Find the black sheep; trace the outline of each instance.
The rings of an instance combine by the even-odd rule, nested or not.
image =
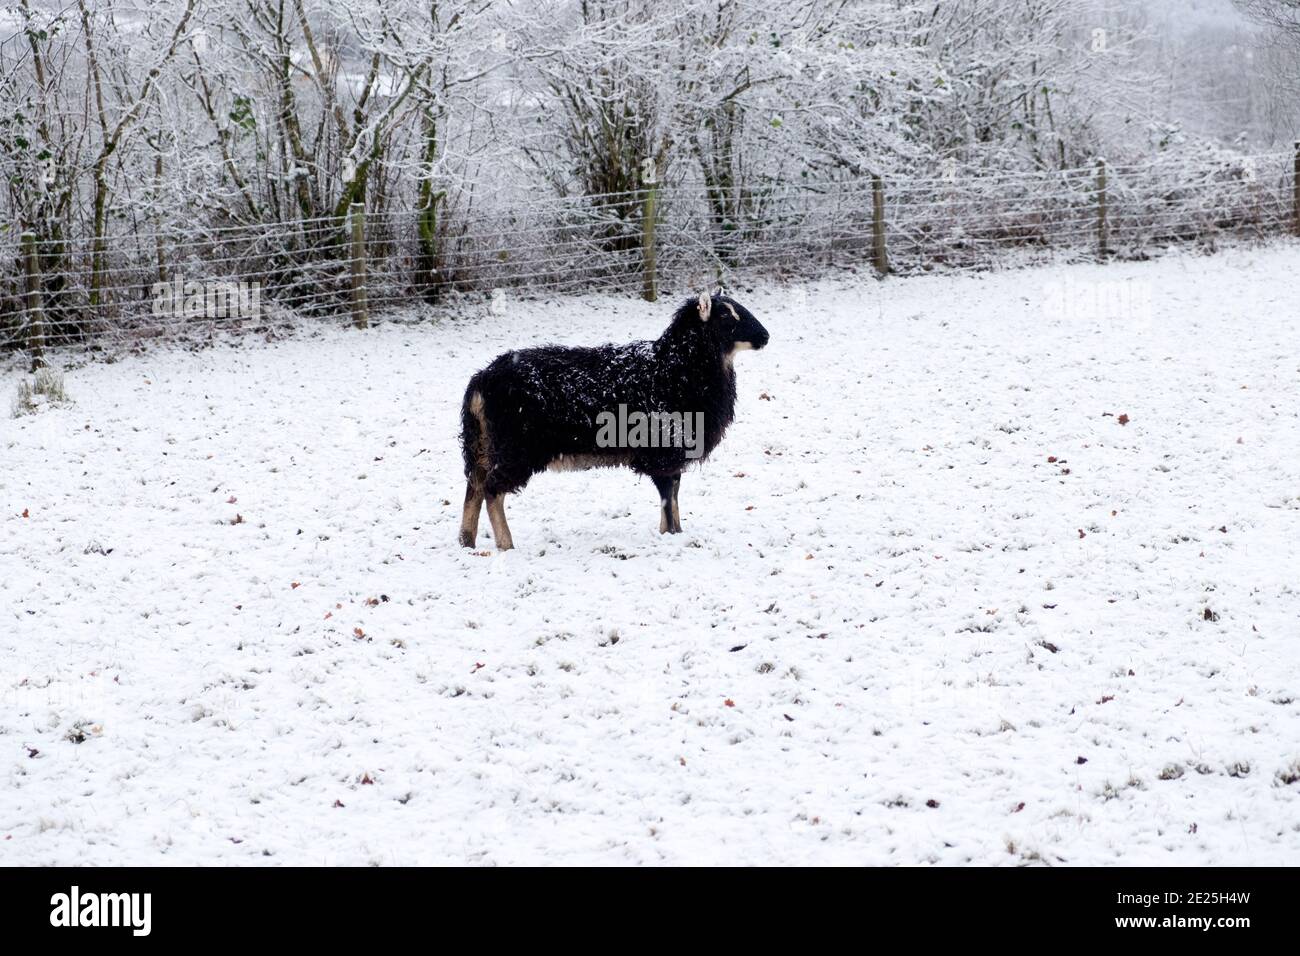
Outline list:
[[[733,360],[736,350],[765,347],[770,335],[751,313],[727,296],[716,294],[686,300],[658,340],[588,348],[543,347],[504,353],[471,378],[462,404],[462,439],[467,485],[460,537],[462,546],[474,548],[481,508],[485,500],[497,547],[503,551],[513,546],[504,511],[504,495],[521,490],[539,471],[625,466],[652,479],[660,495],[660,533],[682,531],[677,498],[682,472],[693,462],[708,456],[733,420],[736,394]]]

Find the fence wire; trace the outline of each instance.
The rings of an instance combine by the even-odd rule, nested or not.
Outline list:
[[[601,291],[638,295],[655,286],[673,293],[760,277],[809,278],[841,268],[872,268],[881,244],[892,274],[991,267],[1014,251],[1017,263],[1063,252],[1096,257],[1144,257],[1165,245],[1215,242],[1227,236],[1262,237],[1300,231],[1300,194],[1295,183],[1296,155],[1280,152],[1188,162],[1183,159],[1024,174],[957,171],[927,177],[882,179],[884,219],[877,223],[871,177],[751,184],[723,189],[690,180],[611,195],[537,198],[495,196],[465,212],[387,211],[365,217],[361,249],[366,307],[372,315],[409,307],[451,308],[504,291],[539,296]],[[74,345],[116,349],[149,340],[211,335],[218,330],[286,327],[313,321],[350,321],[355,317],[354,264],[359,260],[346,217],[268,224],[156,223],[95,239],[48,227],[23,239],[21,227],[0,228],[0,349],[30,351]],[[653,210],[653,260],[646,255],[648,210]]]

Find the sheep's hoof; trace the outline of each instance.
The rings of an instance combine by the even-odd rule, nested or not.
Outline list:
[[[476,543],[474,534],[468,531],[461,531],[459,534],[459,543],[461,547],[472,549],[474,548]]]

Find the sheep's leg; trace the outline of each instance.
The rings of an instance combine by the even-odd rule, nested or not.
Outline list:
[[[680,525],[674,517],[674,494],[676,479],[672,476],[659,477],[654,475],[652,479],[659,494],[660,500],[660,533],[676,533],[680,531]]]
[[[497,549],[501,551],[513,549],[512,537],[506,519],[504,507],[504,494],[487,494],[486,500],[487,511]]]
[[[466,417],[465,438],[467,454],[467,484],[460,535],[461,546],[474,548],[481,509],[484,501],[487,475],[491,465],[490,442],[482,394],[476,390],[469,398],[468,411],[473,418]],[[498,548],[507,549],[513,545],[505,519],[503,501],[500,496],[487,496],[489,517]]]
[[[671,530],[674,534],[682,532],[678,499],[678,494],[681,482],[681,475],[676,475],[673,480],[671,499],[672,499],[671,512]]]
[[[475,547],[479,521],[484,500],[484,494],[481,482],[477,484],[472,476],[467,482],[459,540],[460,546],[470,548]]]

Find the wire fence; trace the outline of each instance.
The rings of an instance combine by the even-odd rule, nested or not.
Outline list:
[[[975,269],[1067,253],[1096,258],[1144,258],[1163,246],[1300,233],[1300,143],[1296,150],[1252,155],[1218,154],[1195,161],[1177,157],[1128,167],[1103,163],[1058,172],[981,174],[954,168],[921,178],[847,178],[720,187],[686,181],[611,195],[568,198],[495,197],[472,204],[472,211],[394,212],[282,223],[212,226],[191,222],[132,229],[101,238],[43,234],[0,228],[0,349],[26,351],[38,362],[46,350],[72,346],[112,350],[159,338],[202,338],[223,330],[286,327],[313,321],[369,322],[371,315],[414,305],[448,309],[504,290],[538,296],[600,291],[654,297],[660,287],[678,292],[758,277],[812,277],[848,267],[906,274],[942,269]]]

